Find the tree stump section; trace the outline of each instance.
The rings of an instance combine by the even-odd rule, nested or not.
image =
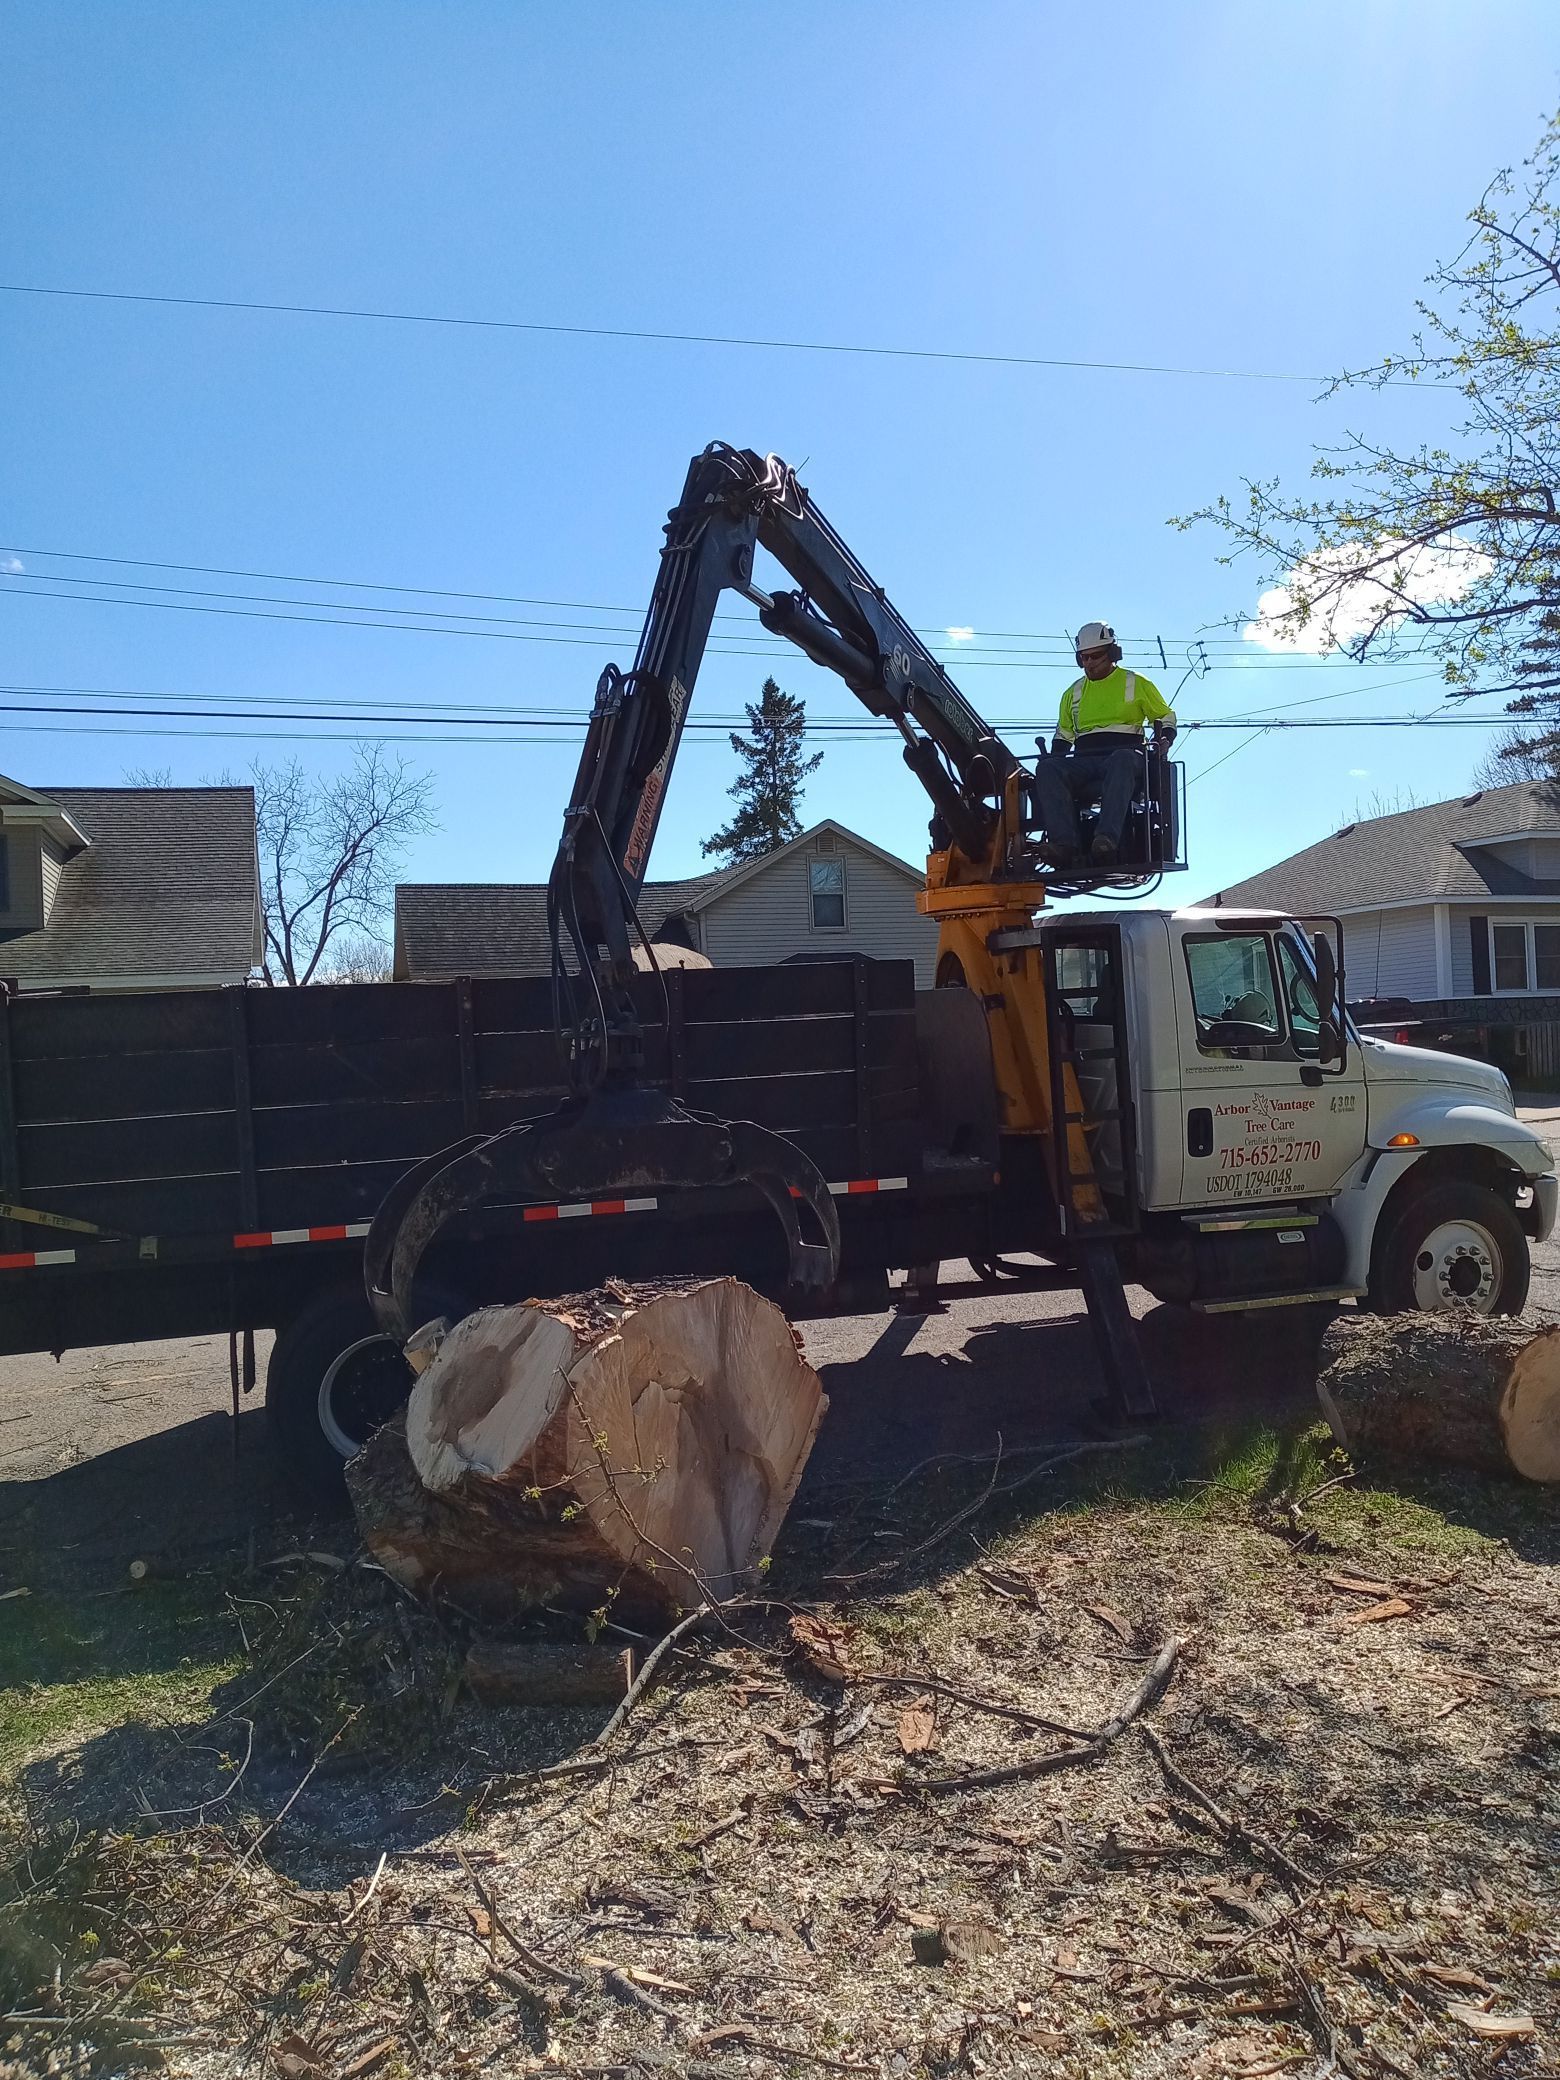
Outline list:
[[[570,1706],[619,1705],[627,1692],[633,1677],[632,1651],[591,1644],[562,1645],[533,1642],[511,1642],[478,1638],[468,1649],[464,1666],[465,1681],[483,1704],[554,1709]]]
[[[786,1316],[738,1280],[720,1279],[631,1286],[615,1282],[593,1292],[479,1311],[452,1329],[414,1386],[404,1420],[384,1427],[348,1469],[348,1485],[366,1543],[392,1576],[419,1592],[436,1588],[468,1607],[490,1614],[542,1604],[654,1622],[741,1589],[766,1555],[791,1502],[827,1403]]]
[[[1317,1389],[1324,1415],[1338,1442],[1360,1459],[1431,1458],[1479,1470],[1545,1482],[1560,1481],[1560,1326],[1534,1333],[1514,1322],[1452,1312],[1384,1317],[1363,1313],[1340,1315],[1323,1334]]]

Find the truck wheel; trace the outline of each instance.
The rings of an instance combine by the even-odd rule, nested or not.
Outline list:
[[[266,1407],[275,1438],[295,1474],[320,1499],[341,1500],[344,1462],[406,1401],[414,1376],[393,1339],[379,1331],[362,1289],[343,1287],[317,1296],[277,1336],[267,1370]]]
[[[1368,1299],[1371,1307],[1381,1313],[1430,1312],[1465,1306],[1484,1315],[1520,1313],[1527,1299],[1531,1268],[1527,1241],[1512,1208],[1492,1188],[1448,1179],[1411,1195],[1401,1210],[1389,1216],[1374,1248]]]

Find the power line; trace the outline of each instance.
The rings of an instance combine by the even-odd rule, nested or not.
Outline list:
[[[16,583],[16,574],[0,573],[0,595],[41,597],[59,603],[80,603],[336,626],[388,632],[599,648],[606,637],[634,638],[635,629],[592,628],[589,624],[551,624],[564,629],[580,628],[578,634],[547,634],[486,626],[428,626],[434,615],[423,610],[426,620],[362,618],[382,611],[345,602],[289,600],[269,595],[210,593],[203,598],[264,601],[265,605],[237,606],[200,605],[189,600],[124,598],[86,592],[49,591],[48,584],[91,583],[46,573],[23,573],[48,581],[38,586]],[[1048,671],[1066,667],[1071,658],[1034,651],[992,652],[962,643],[933,645],[947,653],[942,662],[968,669]],[[708,649],[711,656],[773,658],[797,654],[789,643],[755,630],[747,643],[724,637],[714,639]],[[1238,669],[1245,672],[1309,670],[1328,660],[1310,658],[1262,662],[1241,658]],[[1394,669],[1402,660],[1372,660],[1363,664],[1347,661],[1348,670]],[[180,588],[133,587],[124,581],[105,579],[125,590],[184,590]],[[443,620],[486,621],[509,617],[441,616]],[[304,613],[272,610],[305,606],[324,610]]]
[[[321,585],[340,590],[371,591],[415,597],[473,600],[485,604],[519,604],[588,613],[626,615],[642,619],[644,607],[447,588],[437,588],[305,574],[292,574],[144,558],[134,558],[15,545],[0,545],[0,554],[178,572],[183,574],[227,576],[290,586]],[[1047,632],[986,629],[978,632],[983,638],[1035,643],[1068,657],[1073,654],[1068,638]],[[24,575],[59,583],[114,583],[121,589],[179,590],[183,588],[138,587],[130,581],[42,572],[0,573],[0,577]],[[1155,652],[1162,640],[1178,651],[1191,642],[1205,641],[1221,647],[1240,639],[1211,636],[1207,638],[1122,638],[1126,647]],[[917,634],[940,638],[962,650],[965,639],[952,637],[950,630],[968,625],[956,622],[916,627]],[[752,625],[751,613],[718,610],[714,619]]]
[[[388,711],[333,703],[339,712],[327,713],[294,697],[287,704],[261,696],[180,695],[120,689],[71,689],[0,686],[3,695],[38,695],[40,700],[0,700],[0,714],[49,717],[55,723],[89,719],[121,723],[128,717],[156,722],[235,721],[287,722],[316,729],[325,724],[352,724],[360,736],[364,728],[467,729],[485,734],[399,736],[386,741],[545,744],[577,741],[587,727],[589,715],[583,710],[531,710],[422,713],[405,705],[382,704]],[[1427,716],[1409,714],[1265,719],[1249,716],[1212,717],[1183,724],[1185,734],[1254,728],[1254,736],[1281,730],[1375,728],[1489,728],[1498,717],[1436,714]],[[823,718],[807,724],[805,734],[841,742],[884,742],[887,732],[863,718]],[[160,703],[205,700],[230,704],[206,708],[59,706],[60,700],[126,698]],[[710,716],[691,721],[687,731],[695,738],[717,738],[742,717]],[[1003,718],[995,725],[1014,732],[1033,727],[1033,718]],[[1199,779],[1245,747],[1239,745],[1192,778]],[[179,729],[175,734],[220,735],[232,732]],[[253,709],[230,705],[246,698],[257,702]],[[20,727],[41,730],[46,724],[27,722]],[[111,734],[139,734],[138,730],[114,730]]]
[[[438,588],[306,574],[288,573],[2,544],[0,554],[202,575],[218,575],[292,586],[321,585],[337,590],[372,591],[415,597],[473,600],[485,604],[522,604],[575,612],[633,616],[629,628],[602,632],[636,633],[644,607],[449,588]],[[1253,646],[1241,636],[1209,633],[1195,636],[1120,637],[1125,648],[1159,654],[1165,646],[1178,653],[1193,645],[1249,659]],[[971,628],[982,641],[1018,641],[1069,659],[1074,654],[1070,638],[1050,632]],[[40,572],[0,572],[0,579],[24,575],[51,583],[110,583],[122,590],[184,591],[188,588],[148,586],[109,578]],[[937,639],[956,656],[968,654],[971,639],[952,632],[972,625],[953,621],[932,625],[915,625],[915,633]],[[751,613],[718,610],[714,618],[753,627]],[[1328,661],[1321,653],[1287,652],[1291,662],[1300,665]],[[406,609],[429,618],[459,619],[512,618],[439,615],[434,610]],[[348,602],[326,602],[327,606],[368,613],[382,610]],[[1376,660],[1349,661],[1352,669],[1376,668]],[[593,624],[535,623],[539,626],[591,628]],[[201,594],[210,597],[249,597],[245,595]],[[1383,660],[1380,668],[1390,668],[1393,661]]]
[[[624,327],[608,327],[404,311],[17,284],[0,284],[0,293],[71,300],[338,319],[630,341],[706,345],[744,349],[952,363],[1315,385],[1330,383],[1331,377],[1304,373],[1106,361],[1084,358],[729,335],[713,335]],[[1393,387],[1450,387],[1445,385],[1412,384],[1405,379],[1388,379]]]

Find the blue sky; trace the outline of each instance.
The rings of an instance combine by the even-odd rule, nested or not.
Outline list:
[[[1305,7],[1005,4],[482,4],[59,5],[0,16],[0,277],[7,283],[1305,374],[1362,362],[1406,339],[1420,282],[1495,169],[1527,151],[1556,96],[1560,23],[1551,0],[1308,0]],[[1217,537],[1165,524],[1250,473],[1301,479],[1313,445],[1356,423],[1401,436],[1442,431],[1443,398],[1401,394],[1320,407],[1306,384],[917,361],[77,301],[0,294],[0,535],[23,568],[0,588],[5,683],[222,696],[234,707],[363,699],[437,716],[482,705],[585,710],[602,662],[628,662],[666,516],[690,455],[713,436],[782,453],[913,623],[1052,636],[1095,615],[1166,644],[1171,692],[1189,638],[1253,607],[1259,572],[1219,567]],[[1198,895],[1322,835],[1374,794],[1456,792],[1484,745],[1481,731],[1341,731],[1187,734],[1192,872],[1169,894]],[[577,746],[516,741],[406,745],[436,775],[441,827],[408,861],[408,879],[541,878],[552,856]],[[349,748],[296,721],[192,723],[264,736],[150,736],[145,719],[44,731],[8,715],[0,768],[33,783],[111,783],[141,765],[190,781],[294,749],[324,771]],[[1225,650],[1229,660],[1180,696],[1187,721],[1336,692],[1339,713],[1411,712],[1437,698],[1433,681]],[[885,740],[829,744],[805,804],[914,859],[924,850],[925,802]],[[322,578],[581,602],[618,614],[491,603],[469,611],[595,625],[436,635],[309,620],[366,599]],[[718,735],[685,744],[651,871],[697,872],[700,840],[724,818],[733,757]],[[965,692],[1024,750],[1072,674],[1034,650],[1013,669],[954,662]],[[191,588],[156,608],[33,595],[114,591],[115,565],[66,562],[60,552],[303,576],[296,586],[117,566],[119,580]],[[711,656],[696,699],[709,718],[757,696],[764,656]],[[842,687],[798,658],[778,673],[817,718],[857,713]],[[330,606],[199,599],[199,588]]]

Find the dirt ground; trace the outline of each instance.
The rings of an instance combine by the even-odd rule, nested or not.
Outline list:
[[[225,1342],[214,1339],[0,1364],[0,1593],[0,1700],[9,1872],[0,1871],[0,2075],[125,2071],[156,2054],[174,2074],[319,2076],[877,2074],[1543,2074],[1560,2063],[1560,1519],[1552,1494],[1413,1468],[1348,1480],[1314,1419],[1314,1320],[1199,1323],[1141,1300],[1141,1331],[1166,1414],[1145,1439],[1102,1439],[1087,1410],[1096,1385],[1085,1321],[1073,1294],[1034,1294],[806,1326],[832,1405],[758,1607],[690,1637],[661,1685],[600,1750],[601,1713],[481,1711],[458,1683],[464,1621],[420,1610],[355,1561],[350,1526],[296,1515],[253,1406],[231,1431]],[[1560,1318],[1560,1248],[1545,1246],[1534,1285],[1534,1323]],[[1132,1702],[1142,1710],[1114,1739],[1096,1738]]]

